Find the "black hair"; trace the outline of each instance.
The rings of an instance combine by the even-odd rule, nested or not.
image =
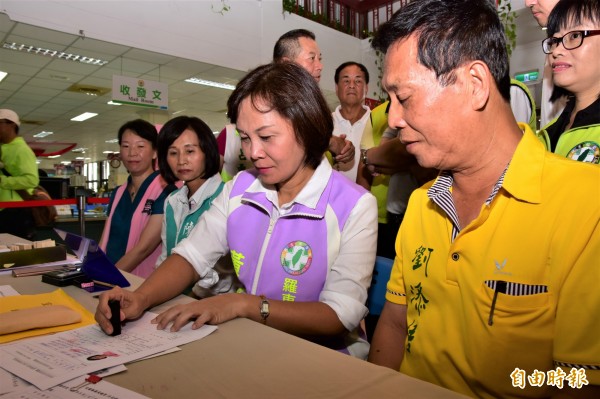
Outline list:
[[[414,0],[398,10],[389,21],[380,26],[372,42],[373,48],[384,53],[395,42],[415,34],[418,40],[418,62],[433,71],[442,85],[448,85],[454,83],[456,79],[455,70],[469,61],[479,60],[484,62],[489,68],[501,95],[508,101],[510,97],[510,84],[509,65],[504,28],[500,20],[496,9],[490,0]]]
[[[350,66],[356,66],[364,73],[365,77],[365,81],[368,85],[369,81],[369,73],[367,69],[363,64],[351,61],[349,61],[341,64],[336,70],[334,76],[334,81],[337,85],[339,81],[339,76],[342,70],[347,67]]]
[[[232,123],[236,124],[239,114],[240,105],[244,99],[249,98],[255,109],[263,113],[275,111],[290,122],[295,133],[296,139],[305,149],[305,165],[314,169],[318,167],[329,144],[333,129],[333,122],[331,113],[318,85],[314,78],[303,68],[291,62],[280,62],[260,66],[251,71],[240,81],[227,102],[228,116]]]
[[[547,30],[546,29],[547,37],[551,37],[561,29],[567,29],[571,27],[580,25],[587,20],[596,25],[600,23],[600,2],[597,0],[560,0],[555,6],[548,17]]]
[[[206,179],[211,177],[219,172],[220,158],[217,141],[211,129],[200,119],[196,117],[184,116],[179,116],[170,120],[163,125],[158,136],[157,154],[160,173],[168,183],[174,183],[178,180],[168,164],[167,158],[170,145],[187,129],[194,131],[198,138],[199,146],[205,157],[204,175],[200,177]]]
[[[316,37],[314,33],[305,29],[295,29],[287,32],[280,37],[275,44],[273,52],[273,62],[280,62],[285,58],[294,59],[299,54],[300,50],[299,38],[303,37],[309,39],[316,40]]]
[[[120,146],[123,136],[126,130],[130,130],[140,137],[152,143],[152,149],[156,149],[157,143],[157,138],[158,134],[156,129],[154,125],[147,121],[141,119],[138,119],[127,122],[120,127],[118,131],[118,141]]]

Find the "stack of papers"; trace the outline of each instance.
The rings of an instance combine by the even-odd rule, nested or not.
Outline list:
[[[33,385],[19,384],[1,398],[67,398],[80,396],[69,396],[70,388],[82,384],[81,390],[91,386],[85,384],[85,378],[91,373],[132,362],[173,349],[179,346],[205,337],[216,330],[216,326],[205,326],[193,331],[190,322],[178,332],[171,332],[167,330],[157,330],[155,324],[151,324],[151,320],[155,318],[156,314],[148,312],[139,319],[125,324],[120,335],[113,337],[107,335],[95,324],[47,335],[24,339],[0,345],[0,367],[11,374]],[[103,381],[93,384],[93,390],[86,393],[86,398],[104,397],[108,395],[87,396],[99,390],[102,385],[113,397],[144,398],[134,393],[122,394],[128,390]],[[15,385],[4,383],[0,377],[0,387]],[[42,390],[44,396],[39,396]]]

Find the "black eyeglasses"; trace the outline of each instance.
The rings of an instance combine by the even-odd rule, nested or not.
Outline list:
[[[555,37],[550,37],[542,41],[542,46],[544,53],[551,54],[554,49],[558,46],[558,44],[562,43],[565,49],[570,50],[576,49],[582,45],[584,38],[591,36],[600,35],[600,30],[578,30],[576,31],[572,31],[559,38]]]

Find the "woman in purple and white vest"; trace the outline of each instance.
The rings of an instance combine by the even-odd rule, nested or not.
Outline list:
[[[241,80],[228,101],[228,116],[237,127],[245,156],[252,161],[255,169],[241,172],[227,184],[189,236],[174,248],[171,256],[133,293],[116,289],[102,296],[95,316],[104,331],[111,333],[107,300],[114,298],[121,299],[124,318],[136,318],[145,310],[178,295],[192,282],[208,287],[217,283],[218,274],[210,272],[220,256],[230,252],[235,271],[246,288],[243,292],[223,294],[170,308],[153,321],[162,329],[172,323],[171,330],[176,331],[194,318],[193,329],[206,324],[217,324],[239,317],[247,318],[361,358],[366,358],[369,346],[360,329],[360,323],[368,311],[365,305],[374,263],[377,237],[377,204],[372,195],[331,168],[324,155],[333,129],[331,114],[316,82],[305,70],[291,63],[278,63],[258,67]]]

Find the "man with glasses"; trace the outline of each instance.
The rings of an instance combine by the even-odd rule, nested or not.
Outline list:
[[[18,136],[20,125],[20,120],[16,112],[9,109],[0,109],[0,201],[24,201],[16,190],[26,190],[31,194],[33,190],[39,183],[38,169],[35,155],[22,137]],[[29,208],[5,208],[0,210],[0,233],[7,233],[27,239],[34,239],[35,231],[33,217]]]
[[[412,0],[380,27],[372,42],[374,48],[385,53],[383,85],[392,100],[388,115],[389,126],[399,128],[399,138],[421,166],[440,169],[437,179],[413,191],[396,241],[396,256],[386,291],[386,301],[371,343],[369,361],[472,397],[499,398],[600,397],[600,345],[597,336],[600,329],[600,264],[600,167],[562,158],[547,151],[526,124],[517,124],[510,108],[509,62],[504,31],[493,2],[486,0]]]
[[[552,68],[555,90],[561,90],[569,99],[565,108],[557,119],[546,126],[538,133],[548,150],[574,160],[596,164],[600,164],[600,3],[596,0],[560,0],[549,16],[547,33],[549,37],[542,42],[542,49],[548,56],[548,60]]]

